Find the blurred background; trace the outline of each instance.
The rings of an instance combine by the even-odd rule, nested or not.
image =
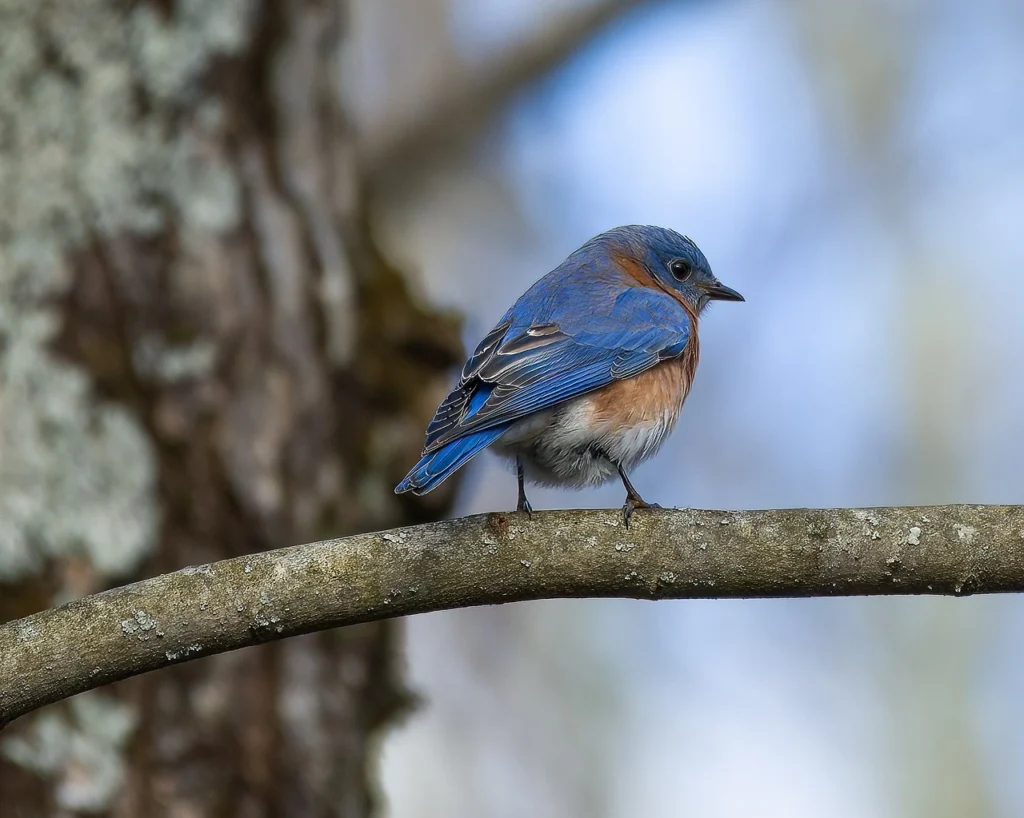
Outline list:
[[[424,168],[398,174],[375,214],[389,251],[414,271],[427,298],[461,311],[470,348],[525,288],[591,235],[623,222],[669,225],[695,238],[721,279],[745,294],[748,303],[715,308],[703,323],[701,369],[677,433],[635,479],[642,493],[664,504],[735,508],[970,502],[1019,503],[1024,499],[1024,384],[1014,374],[1024,354],[1024,6],[1014,0],[829,2],[825,0],[649,2],[446,0],[374,2],[357,5],[351,93],[368,140],[387,139],[414,98],[427,105],[452,77],[477,77],[503,61],[525,74],[535,51],[606,7],[618,12],[508,97],[471,139]],[[885,816],[1018,816],[1024,814],[1024,666],[1018,643],[1024,609],[1015,598],[640,603],[623,601],[552,602],[422,616],[406,624],[409,673],[426,706],[384,743],[384,787],[393,816]],[[454,513],[513,507],[515,478],[489,454],[469,467]],[[617,506],[621,488],[579,493],[533,489],[537,507]]]
[[[665,505],[729,508],[1024,502],[1024,381],[1016,374],[1024,352],[1024,7],[1016,0],[295,0],[24,3],[0,6],[0,622],[143,574],[307,539],[514,506],[515,478],[487,453],[447,488],[419,501],[394,499],[389,489],[415,459],[426,420],[470,349],[523,290],[593,234],[622,223],[657,223],[689,234],[747,303],[714,308],[702,323],[702,366],[674,437],[633,479],[643,496]],[[434,614],[288,641],[151,674],[23,720],[0,743],[0,803],[20,815],[388,815],[394,818],[719,817],[1009,818],[1024,814],[1024,606],[1011,598],[668,602],[554,601]],[[534,507],[619,506],[620,487],[575,493],[533,489]]]

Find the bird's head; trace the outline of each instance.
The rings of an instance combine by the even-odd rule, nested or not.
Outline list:
[[[744,301],[743,296],[735,290],[722,284],[714,275],[704,254],[691,239],[667,228],[634,225],[616,228],[605,234],[635,262],[639,262],[659,287],[684,300],[697,315],[712,301]]]

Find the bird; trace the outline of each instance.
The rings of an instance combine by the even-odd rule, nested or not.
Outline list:
[[[660,507],[644,501],[629,479],[629,472],[656,453],[675,425],[694,378],[699,358],[698,319],[712,301],[744,301],[743,295],[717,280],[705,256],[692,239],[668,228],[646,225],[619,226],[593,237],[530,287],[482,340],[465,363],[457,384],[441,403],[428,426],[421,458],[394,490],[421,495],[431,491],[488,446],[515,464],[518,487],[517,511],[532,514],[525,483],[582,488],[620,479],[627,494],[621,511],[627,527],[635,509]]]

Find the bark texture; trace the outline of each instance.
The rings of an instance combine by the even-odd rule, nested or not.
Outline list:
[[[353,161],[353,141],[336,89],[344,0],[6,1],[0,6],[0,623],[141,576],[261,551],[273,545],[427,520],[445,507],[449,496],[399,502],[390,489],[419,451],[422,428],[461,353],[454,320],[421,309],[369,238]],[[4,815],[365,816],[373,809],[367,765],[373,733],[401,707],[406,695],[394,667],[396,630],[384,622],[226,655],[131,681],[24,718],[0,738],[0,792]]]
[[[67,604],[0,627],[0,725],[49,702],[125,677],[257,643],[335,627],[448,608],[557,597],[613,596],[646,599],[1024,592],[1024,506],[949,506],[945,507],[750,511],[657,510],[637,512],[626,529],[619,511],[567,511],[524,514],[494,514],[315,543],[189,568]]]

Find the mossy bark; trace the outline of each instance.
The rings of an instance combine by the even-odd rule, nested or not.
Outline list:
[[[454,320],[422,309],[373,243],[361,204],[350,131],[336,89],[344,0],[181,0],[158,2],[12,0],[0,5],[0,363],[4,473],[0,482],[0,622],[139,577],[301,541],[430,519],[448,504],[445,493],[425,503],[395,499],[390,489],[419,451],[421,429],[461,352]],[[395,626],[377,623],[264,646],[128,681],[21,720],[0,738],[0,797],[5,815],[368,816],[374,804],[368,766],[374,733],[408,698],[395,667]]]

